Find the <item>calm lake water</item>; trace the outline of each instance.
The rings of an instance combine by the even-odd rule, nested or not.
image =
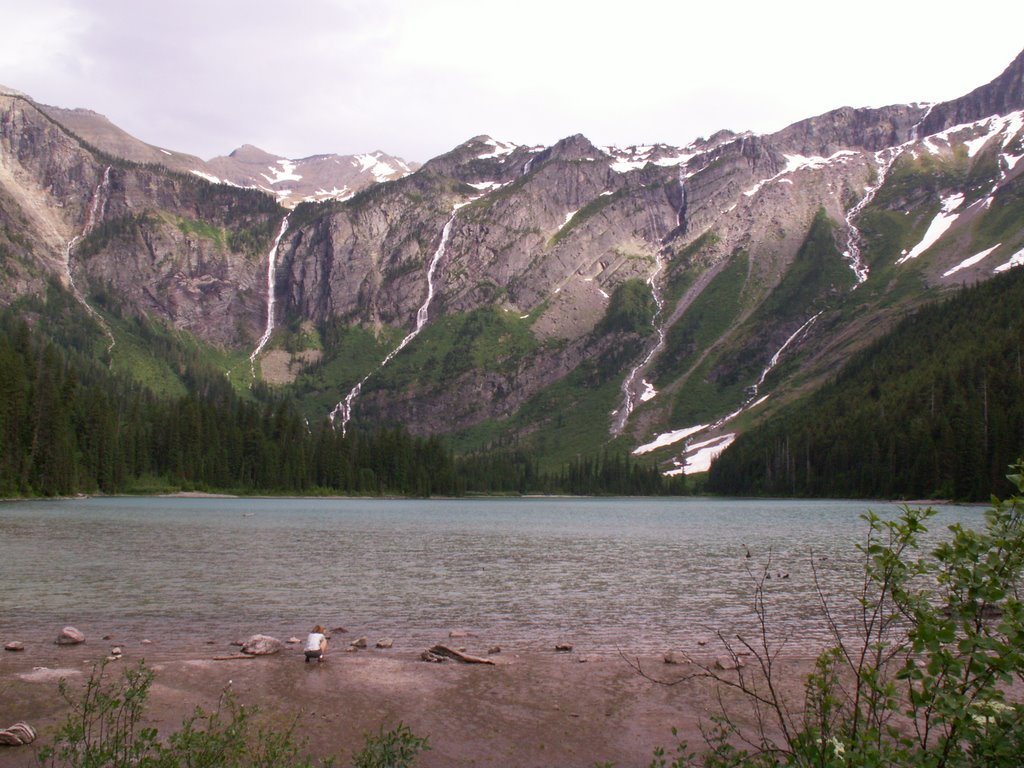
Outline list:
[[[281,637],[304,634],[316,622],[375,640],[393,636],[396,649],[419,650],[459,629],[474,633],[469,648],[497,643],[510,652],[550,650],[555,642],[571,642],[584,653],[660,652],[669,648],[692,649],[718,632],[748,632],[756,626],[752,613],[753,573],[769,567],[769,616],[774,635],[794,651],[813,649],[826,639],[811,565],[845,617],[862,574],[855,545],[867,532],[860,515],[869,509],[885,517],[899,513],[896,505],[869,502],[667,499],[354,500],[162,498],[96,498],[92,499],[0,503],[0,639],[50,640],[64,624],[74,624],[92,637],[159,638],[165,646],[191,646],[264,632]],[[931,524],[930,540],[946,535],[949,524],[982,525],[983,508],[944,506]]]

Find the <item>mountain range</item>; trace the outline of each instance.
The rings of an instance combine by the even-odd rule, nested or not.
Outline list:
[[[399,424],[415,435],[442,435],[460,453],[514,445],[529,449],[550,466],[607,447],[655,460],[665,473],[699,473],[742,432],[819,389],[845,362],[919,307],[961,287],[985,281],[1024,262],[1024,53],[994,80],[949,103],[837,109],[765,135],[722,131],[684,146],[598,147],[579,134],[542,148],[478,136],[419,166],[382,153],[283,159],[248,145],[209,161],[143,143],[94,112],[45,106],[16,91],[0,88],[0,303],[44,316],[48,291],[73,295],[95,357],[162,392],[188,385],[139,339],[142,325],[158,326],[214,361],[243,394],[259,381],[294,399],[308,420],[331,419],[338,430]]]

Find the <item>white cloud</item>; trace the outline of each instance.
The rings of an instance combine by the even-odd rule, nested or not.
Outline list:
[[[0,82],[47,102],[95,109],[145,141],[208,157],[249,142],[283,155],[383,150],[422,161],[482,132],[525,144],[548,143],[580,131],[599,144],[684,143],[722,128],[767,132],[833,108],[954,98],[997,76],[1019,51],[1024,7],[997,0],[976,0],[971,18],[1000,18],[1000,23],[970,35],[942,14],[921,14],[914,6],[865,0],[854,13],[839,15],[840,6],[796,0],[769,3],[739,0],[728,5],[602,0],[519,0],[513,4],[482,0],[313,0],[285,5],[267,0],[181,0],[175,3],[140,3],[129,0],[0,0],[0,15],[10,33],[0,54]]]

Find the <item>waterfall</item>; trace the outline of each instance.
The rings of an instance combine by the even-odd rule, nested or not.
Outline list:
[[[872,201],[877,192],[884,184],[888,174],[896,160],[902,154],[903,146],[880,151],[875,154],[876,160],[882,164],[876,185],[867,187],[864,197],[846,214],[845,220],[848,230],[847,247],[842,256],[848,261],[856,276],[858,286],[862,284],[868,279],[869,273],[867,265],[863,262],[860,248],[861,234],[854,221],[868,204]]]
[[[267,315],[265,331],[259,340],[256,347],[249,358],[252,375],[254,381],[256,376],[255,369],[255,361],[269,340],[275,327],[276,259],[280,243],[289,226],[289,214],[284,217],[279,231],[268,254],[267,273]]]
[[[686,163],[680,163],[678,170],[678,178],[680,189],[680,205],[677,211],[677,230],[682,231],[684,227],[687,203],[687,196],[685,184],[685,177]]]
[[[929,104],[923,116],[910,130],[910,140],[900,145],[875,152],[875,158],[882,166],[879,172],[879,177],[875,185],[867,187],[864,196],[848,213],[845,220],[848,228],[847,250],[842,255],[850,262],[857,279],[858,286],[868,280],[868,266],[862,262],[860,245],[861,237],[859,230],[853,222],[873,199],[879,189],[883,186],[892,167],[907,147],[920,139],[921,127],[932,111],[935,105]]]
[[[85,296],[75,284],[71,268],[71,259],[74,249],[80,241],[94,229],[98,221],[109,196],[111,166],[107,166],[100,180],[92,192],[85,220],[79,233],[66,243],[63,255],[63,281],[75,298],[101,327],[108,340],[107,355],[111,354],[116,342],[114,335],[109,325],[99,312],[89,304]]]
[[[652,384],[645,379],[641,379],[639,386],[637,380],[641,373],[663,347],[666,339],[665,322],[656,324],[657,341],[640,363],[631,370],[622,385],[623,403],[612,415],[616,417],[612,430],[614,435],[621,433],[638,402],[645,402],[658,394]],[[664,312],[664,301],[657,280],[658,276],[665,267],[665,262],[661,251],[656,256],[656,267],[647,280],[657,307],[651,321],[657,322]]]
[[[768,375],[777,365],[784,351],[808,329],[818,318],[823,312],[818,312],[796,330],[780,347],[771,358],[769,362],[762,372],[757,382],[752,388],[752,393],[749,399],[750,401],[757,397],[760,387],[764,382]]]
[[[429,309],[434,297],[434,276],[438,265],[444,255],[456,214],[461,205],[456,205],[451,215],[443,227],[439,245],[432,258],[427,271],[427,297],[417,311],[415,328],[404,337],[397,347],[390,352],[375,369],[362,378],[350,391],[343,400],[336,405],[329,418],[334,425],[340,416],[343,436],[351,417],[352,404],[361,392],[361,388],[370,377],[383,368],[409,344],[420,332],[429,320]]]
[[[616,417],[612,430],[612,434],[620,434],[638,402],[645,402],[655,397],[657,392],[652,383],[643,378],[637,379],[664,346],[666,337],[665,318],[656,327],[657,341],[640,363],[631,370],[622,385],[623,403],[612,415]],[[666,266],[663,248],[656,256],[656,268],[647,279],[657,308],[651,321],[656,322],[664,313],[664,301],[657,279]],[[676,229],[665,238],[666,240],[674,234],[680,233],[685,224],[686,207],[685,164],[680,164],[678,172],[681,199],[676,215]]]

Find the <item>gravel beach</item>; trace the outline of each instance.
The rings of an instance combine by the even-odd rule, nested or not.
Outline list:
[[[405,723],[416,735],[429,737],[430,749],[415,763],[422,768],[457,768],[461,766],[557,767],[592,766],[597,761],[610,761],[621,768],[649,765],[654,746],[674,747],[673,726],[693,747],[701,744],[699,727],[719,706],[709,680],[692,678],[674,685],[658,684],[638,674],[621,655],[572,652],[518,653],[510,647],[489,655],[469,638],[446,641],[472,654],[491,658],[493,665],[421,661],[419,649],[348,650],[347,642],[335,644],[323,664],[305,664],[297,644],[267,657],[224,658],[241,655],[230,643],[184,647],[113,638],[71,646],[26,641],[24,651],[0,653],[0,728],[25,720],[40,732],[35,746],[47,742],[67,711],[58,694],[58,679],[65,678],[72,687],[83,685],[94,665],[118,645],[124,656],[108,664],[108,674],[119,675],[122,668],[143,659],[155,675],[145,722],[165,733],[174,730],[195,707],[213,708],[224,690],[232,690],[242,704],[255,705],[274,722],[287,723],[298,716],[297,733],[307,741],[310,754],[336,757],[343,767],[363,744],[364,735]],[[640,658],[646,673],[665,681],[676,681],[697,669],[693,664],[667,665],[661,657]],[[35,765],[34,746],[0,748],[0,767]],[[810,660],[793,658],[783,676],[797,694]]]

